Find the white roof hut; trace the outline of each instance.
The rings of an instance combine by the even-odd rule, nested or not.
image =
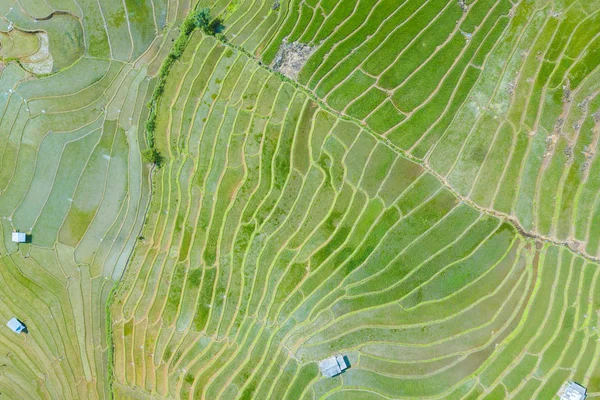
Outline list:
[[[344,357],[340,355],[336,356],[332,356],[319,362],[319,368],[325,377],[333,377],[339,374],[349,367],[348,366],[345,361]]]
[[[586,392],[587,392],[586,388],[574,382],[569,382],[563,386],[562,390],[564,390],[561,395],[559,391],[560,400],[582,400],[586,399]]]
[[[12,242],[21,243],[25,243],[26,241],[26,234],[22,232],[13,231],[12,234]]]
[[[13,317],[7,322],[7,326],[16,333],[20,333],[26,329],[25,325],[20,322],[17,318]]]

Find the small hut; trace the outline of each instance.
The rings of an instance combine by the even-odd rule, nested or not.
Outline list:
[[[586,392],[587,392],[586,388],[582,386],[577,383],[571,381],[565,384],[562,388],[558,395],[559,395],[561,400],[585,400],[587,396],[586,397]]]
[[[319,362],[319,368],[322,373],[325,377],[333,377],[341,373],[348,368],[348,366],[343,356],[339,355],[337,356],[333,356],[323,360]]]
[[[27,237],[25,233],[16,231],[13,231],[12,234],[12,242],[19,243],[25,243]]]
[[[17,319],[18,318],[13,317],[7,322],[7,326],[16,333],[20,333],[26,330],[26,328],[24,324]]]

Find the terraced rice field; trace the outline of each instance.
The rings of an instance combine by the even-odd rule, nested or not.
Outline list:
[[[523,238],[512,225],[464,203],[433,175],[356,122],[344,121],[243,53],[196,32],[182,59],[170,74],[158,113],[158,147],[168,161],[154,176],[153,199],[143,235],[113,308],[117,392],[135,397],[129,387],[169,398],[315,398],[482,397],[551,398],[566,379],[576,379],[597,390],[597,336],[599,298],[597,265],[563,247]],[[353,367],[335,379],[323,379],[315,362],[337,353],[347,354]]]
[[[168,30],[159,36],[164,27],[187,13],[189,6],[155,2],[156,19],[137,21],[121,16],[122,32],[117,25],[103,25],[103,19],[110,19],[123,8],[120,1],[76,1],[0,1],[0,32],[12,29],[11,34],[0,34],[1,58],[28,56],[38,48],[39,42],[15,32],[44,32],[49,42],[52,75],[33,77],[21,57],[23,68],[13,62],[0,63],[0,223],[2,228],[0,254],[0,399],[103,399],[109,397],[108,372],[110,339],[106,334],[106,304],[110,291],[121,276],[140,230],[149,198],[149,168],[143,165],[139,148],[144,139],[145,102],[153,87],[153,77],[161,61]],[[27,325],[29,334],[16,335],[4,325],[14,315]],[[18,245],[10,241],[13,228],[29,234],[28,243]],[[129,33],[137,29],[152,33],[151,37],[142,38]],[[122,43],[111,40],[118,35]]]
[[[565,244],[592,257],[599,257],[600,231],[595,227],[600,217],[600,187],[596,154],[599,113],[599,2],[595,1],[480,1],[462,2],[440,0],[420,1],[301,1],[290,5],[271,35],[258,46],[245,37],[238,42],[257,54],[267,63],[272,62],[283,39],[314,45],[317,49],[300,72],[298,81],[339,114],[351,117],[396,147],[423,161],[458,193],[471,199],[479,206],[508,216],[524,230]],[[263,26],[262,17],[249,11],[238,19],[250,26]],[[232,24],[232,36],[237,34],[238,24]]]
[[[38,29],[48,35],[51,73],[34,77],[26,64],[0,63],[0,322],[16,316],[29,326],[27,336],[0,329],[0,398],[15,399],[433,399],[552,399],[567,379],[588,387],[588,398],[600,398],[600,229],[600,185],[597,154],[600,114],[600,1],[416,0],[272,0],[161,1],[26,0],[0,4],[0,43],[13,43],[10,24],[24,32]],[[221,18],[223,31],[215,37],[194,30],[182,56],[173,64],[158,102],[154,138],[164,162],[153,168],[140,157],[146,146],[144,124],[161,65],[178,35],[179,24],[193,7],[210,7],[211,16]],[[311,50],[292,80],[275,71],[288,43],[298,43]],[[351,368],[334,378],[322,377],[316,362],[336,354],[347,355]],[[9,240],[13,228],[30,234],[30,243],[16,245]],[[28,36],[28,48],[18,56],[30,56],[36,43]]]

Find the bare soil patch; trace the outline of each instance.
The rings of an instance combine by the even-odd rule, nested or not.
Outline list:
[[[316,47],[297,42],[288,43],[287,38],[283,40],[283,41],[273,62],[273,69],[280,72],[284,75],[290,78],[295,79],[307,61],[316,49]]]

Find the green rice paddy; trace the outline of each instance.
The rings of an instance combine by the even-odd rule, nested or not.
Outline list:
[[[597,154],[600,119],[600,1],[314,0],[283,1],[229,0],[205,1],[27,0],[0,5],[0,43],[12,33],[39,30],[48,35],[54,73],[36,77],[7,57],[0,69],[0,399],[509,399],[553,399],[565,381],[573,380],[587,387],[589,399],[600,397],[600,185]],[[195,29],[181,57],[173,63],[157,102],[154,145],[163,157],[160,167],[150,165],[140,156],[147,146],[145,127],[160,68],[179,33],[178,26],[194,7],[211,7],[211,16],[221,18],[223,31],[214,37]],[[294,81],[271,68],[285,40],[315,47]],[[347,357],[352,367],[334,378],[323,378],[316,362],[339,353]],[[1,323],[15,316],[26,324],[30,333],[17,335]],[[28,233],[28,243],[11,243],[13,229]]]

